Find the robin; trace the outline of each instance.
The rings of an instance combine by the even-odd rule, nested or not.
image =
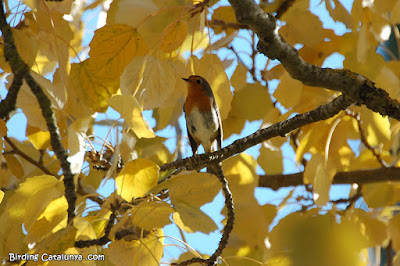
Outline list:
[[[197,75],[193,75],[188,78],[181,78],[187,82],[188,94],[183,108],[185,115],[188,135],[193,154],[196,154],[200,144],[204,147],[205,152],[215,151],[215,141],[217,144],[217,148],[221,150],[223,134],[220,112],[209,83],[202,77]]]

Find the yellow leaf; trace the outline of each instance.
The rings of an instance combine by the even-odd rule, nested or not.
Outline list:
[[[300,99],[299,104],[292,109],[293,112],[304,113],[316,108],[320,105],[326,104],[328,102],[334,97],[334,93],[328,90],[316,87],[304,86],[303,85]]]
[[[129,202],[134,198],[140,197],[144,196],[147,191],[157,185],[158,175],[159,171],[159,167],[154,163],[146,159],[138,159],[133,161],[128,162],[118,175],[116,179],[117,193],[123,198]]]
[[[38,34],[39,46],[39,54],[47,57],[47,61],[55,62],[46,66],[38,66],[39,69],[43,68],[54,67],[50,69],[46,69],[46,71],[53,71],[57,63],[63,85],[67,84],[70,67],[69,55],[70,47],[70,43],[74,37],[74,33],[71,29],[70,23],[63,18],[63,14],[57,11],[52,12],[48,10],[48,6],[43,3],[39,6],[37,11],[31,13],[26,16],[27,22],[34,33]],[[42,62],[46,62],[46,58],[41,58]],[[39,73],[44,74],[44,71]]]
[[[136,56],[144,55],[149,51],[137,30],[127,25],[118,24],[116,25],[107,25],[95,31],[95,34],[90,44],[91,49],[89,55],[93,64],[97,66],[97,76],[103,76],[110,78],[119,78],[125,67]]]
[[[361,127],[365,134],[368,142],[372,147],[378,146],[383,143],[390,140],[390,123],[388,117],[384,117],[378,113],[374,112],[370,110],[365,107],[355,107],[354,112],[360,113],[360,118],[362,122]]]
[[[188,24],[184,21],[177,21],[179,22],[174,22],[168,25],[164,30],[163,35],[162,33],[163,38],[161,42],[160,47],[164,52],[168,53],[173,51],[179,48],[187,36],[188,30]]]
[[[243,241],[253,249],[265,249],[264,241],[268,231],[268,225],[272,220],[276,213],[276,207],[260,206],[254,196],[255,189],[258,184],[258,176],[256,172],[257,163],[251,155],[241,154],[224,161],[223,167],[226,177],[229,183],[229,187],[233,196],[235,204],[235,224],[233,232],[233,236],[238,238]],[[222,212],[226,217],[226,209],[224,208]]]
[[[50,142],[50,133],[47,131],[44,132],[39,129],[39,128],[31,126],[28,125],[26,129],[26,134],[29,140],[37,150],[43,149],[47,149],[48,146],[49,148]]]
[[[153,131],[148,124],[144,119],[142,115],[140,106],[135,97],[127,95],[115,95],[108,100],[108,104],[114,109],[121,114],[121,117],[125,119],[125,121],[134,132],[138,138],[152,138],[156,136]]]
[[[209,40],[208,35],[202,32],[196,31],[193,36],[193,34],[188,35],[182,44],[180,48],[180,52],[178,53],[181,55],[185,52],[189,51],[193,51],[194,52],[199,50],[203,50],[208,47],[209,43]]]
[[[214,20],[222,21],[228,24],[231,23],[237,23],[236,18],[234,11],[231,6],[219,6],[214,12],[213,17],[212,15],[212,20],[216,21]],[[220,26],[215,26],[217,27],[213,27],[215,33],[218,34],[222,32],[223,28]],[[225,31],[227,35],[232,34],[235,30],[235,29],[228,27]]]
[[[146,110],[156,108],[166,104],[169,97],[174,91],[176,83],[175,68],[175,64],[173,60],[162,59],[152,56],[147,57],[146,67],[143,74],[143,80],[141,84],[140,88],[137,94],[139,99],[138,100],[140,103],[143,102],[143,108]]]
[[[345,43],[344,47],[349,47],[350,51],[344,51],[345,59],[343,62],[343,66],[351,71],[356,72],[370,79],[374,80],[381,70],[386,63],[382,56],[376,53],[376,43],[375,39],[372,40],[373,36],[368,36],[363,39],[359,40],[360,47],[354,47],[354,41],[357,41],[354,36],[345,36],[345,38],[350,43]],[[372,63],[373,67],[370,67]],[[363,28],[361,26],[361,31]]]
[[[131,131],[124,131],[122,137],[120,147],[120,152],[122,160],[126,163],[137,158],[137,153],[135,149],[136,141],[137,143],[137,138],[135,134]]]
[[[4,44],[0,44],[0,67],[3,71],[7,73],[11,73],[12,72],[11,68],[9,64],[6,60],[4,52]]]
[[[362,238],[359,233],[359,229],[352,224],[347,222],[337,223],[335,219],[335,214],[329,213],[323,216],[319,215],[314,216],[301,214],[297,212],[289,215],[282,219],[276,227],[271,232],[269,239],[273,253],[278,254],[287,253],[287,249],[293,251],[288,253],[292,261],[304,265],[324,265],[328,266],[339,265],[356,265],[360,259],[358,255],[362,247]]]
[[[400,2],[397,2],[393,9],[391,11],[391,16],[390,16],[392,24],[399,24],[400,22]]]
[[[70,151],[69,155],[68,160],[71,164],[71,169],[72,173],[76,174],[81,172],[82,164],[83,166],[84,157],[86,150],[86,140],[87,138],[86,134],[91,127],[95,117],[90,116],[88,117],[81,118],[75,121],[69,126],[68,131],[68,148]]]
[[[136,206],[132,208],[132,224],[139,227],[149,231],[155,228],[161,228],[166,225],[171,223],[170,218],[171,214],[174,213],[174,209],[168,204],[164,202],[153,201],[151,202],[143,202]]]
[[[301,82],[294,79],[289,76],[289,74],[285,73],[282,77],[280,82],[278,86],[273,95],[285,108],[292,108],[299,104],[300,102],[300,98],[302,93],[303,85]],[[287,96],[290,95],[290,97]]]
[[[396,195],[399,191],[394,184],[390,182],[380,183],[369,184],[363,185],[362,190],[363,197],[368,207],[373,208],[377,208],[396,204],[400,197]]]
[[[67,212],[68,204],[65,197],[60,197],[49,203],[49,204],[39,217],[34,223],[30,230],[26,236],[25,241],[26,244],[39,242],[41,241],[50,234],[59,230],[67,226]]]
[[[272,221],[276,213],[276,209],[271,208],[269,213],[266,213],[264,207],[259,205],[257,201],[252,194],[247,196],[252,197],[244,203],[240,201],[239,203],[235,202],[235,225],[233,231],[236,236],[241,240],[246,241],[247,244],[253,247],[260,246],[264,243],[265,237],[267,236],[269,223]],[[264,219],[266,215],[269,215],[268,219]],[[233,196],[235,200],[236,192]],[[224,209],[224,214],[227,211]]]
[[[153,1],[129,0],[116,0],[111,3],[110,8],[107,15],[107,24],[126,24],[135,27],[141,22],[148,16],[154,12],[158,10],[158,8]]]
[[[116,265],[124,265],[128,266],[145,265],[151,266],[153,265],[158,266],[162,257],[163,253],[163,234],[161,228],[156,231],[152,231],[147,235],[138,240],[127,241],[123,239],[121,240],[114,241],[108,246],[107,251],[107,256],[112,263]]]
[[[400,249],[400,215],[397,215],[395,216],[389,220],[388,231],[389,234],[391,238],[393,244],[393,248],[397,253]]]
[[[162,34],[166,26],[181,19],[181,17],[186,8],[185,6],[180,4],[174,5],[174,8],[170,8],[170,6],[166,6],[162,8],[162,12],[154,12],[153,15],[148,17],[144,20],[138,24],[137,28],[140,33],[143,37],[147,46],[151,49],[157,48],[162,40]]]
[[[355,226],[355,228],[360,228],[360,234],[363,235],[365,248],[373,246],[379,246],[384,244],[382,243],[386,240],[387,236],[387,229],[385,223],[374,218],[374,214],[370,212],[366,212],[360,209],[353,209],[352,213],[347,215],[347,217]]]
[[[139,88],[142,83],[142,80],[145,68],[146,67],[147,57],[143,56],[135,56],[131,62],[126,66],[120,78],[120,85],[121,93],[124,95],[131,95],[135,96]]]
[[[319,18],[308,10],[302,10],[296,7],[296,3],[293,7],[289,8],[288,12],[284,13],[282,18],[288,23],[279,30],[281,34],[287,41],[293,45],[297,43],[302,43],[308,46],[315,47],[324,41],[324,30],[322,26],[322,23]]]
[[[366,149],[363,150],[362,150],[359,156],[351,159],[349,164],[348,167],[349,170],[372,169],[383,167],[382,166],[370,150]],[[389,161],[393,159],[393,158],[388,151],[383,151],[381,154],[382,159],[385,161]]]
[[[14,217],[11,216],[7,210],[9,206],[7,204],[7,208],[3,208],[0,219],[0,240],[1,238],[0,247],[0,253],[3,258],[8,257],[8,254],[16,252],[20,254],[23,254],[28,251],[28,247],[24,242],[25,235],[22,229],[22,222]],[[3,205],[7,203],[6,201]]]
[[[32,76],[42,88],[46,94],[49,98],[52,104],[52,107],[58,110],[62,110],[66,101],[67,95],[66,89],[63,82],[62,84],[60,80],[60,74],[59,67],[54,74],[53,79],[53,83],[49,80],[44,77],[33,71],[30,72]]]
[[[46,122],[43,117],[42,113],[36,98],[33,94],[30,89],[27,85],[26,82],[24,82],[19,92],[17,99],[17,107],[21,108],[27,118],[28,123],[30,126],[34,126],[39,128],[44,132],[48,130]]]
[[[38,253],[42,254],[44,253],[48,254],[48,256],[61,254],[65,252],[69,247],[74,247],[76,232],[77,232],[76,228],[72,226],[67,227],[62,229],[50,235],[43,240],[39,243],[37,243],[33,251],[34,253]],[[44,259],[48,259],[49,257],[44,256]]]
[[[77,230],[76,235],[76,239],[79,240],[85,240],[96,239],[97,235],[93,227],[91,222],[93,217],[88,216],[84,217],[79,217],[79,216],[74,219],[74,226]]]
[[[7,164],[7,168],[11,171],[12,174],[18,178],[22,178],[24,175],[24,170],[23,166],[21,162],[15,154],[4,154],[4,159],[5,159]]]
[[[135,149],[137,151],[139,159],[140,158],[146,158],[154,162],[158,165],[161,165],[166,163],[171,160],[170,155],[171,155],[169,151],[163,143],[165,140],[165,138],[157,137],[150,139],[141,138],[143,139],[138,139]]]
[[[54,12],[55,11],[59,12],[63,14],[68,14],[71,12],[71,8],[73,1],[74,0],[66,0],[61,2],[54,1],[56,2],[50,2],[45,4],[46,8],[49,10]],[[34,0],[27,0],[23,2],[30,7],[32,11],[33,10],[43,8],[42,6],[44,5],[43,2]]]
[[[221,188],[220,184],[215,176],[207,173],[201,173],[192,171],[190,172],[183,172],[169,179],[165,185],[169,188],[169,192],[172,204],[175,205],[187,204],[193,206],[198,209],[201,206],[209,202],[211,202],[220,190]]]
[[[23,219],[26,228],[29,232],[30,227],[52,200],[62,196],[64,193],[64,186],[62,182],[58,180],[53,176],[44,175],[42,176],[38,176],[26,179],[26,181],[20,185],[15,194],[8,200],[7,205],[9,210],[10,216],[16,219]]]
[[[13,28],[12,32],[14,39],[18,52],[22,59],[28,66],[32,66],[34,63],[38,49],[38,42],[35,35],[27,28],[21,29],[21,30]]]
[[[323,156],[319,154],[315,154],[307,164],[304,173],[304,183],[307,184],[311,183],[313,186],[315,194],[314,196],[316,197],[315,201],[317,205],[322,206],[326,204],[329,200],[329,193],[330,187],[332,183],[333,178],[336,173],[336,170],[334,166],[329,160],[327,161]]]
[[[268,266],[292,266],[293,264],[289,257],[282,255],[278,255],[268,259],[266,263],[263,265]]]
[[[243,64],[239,63],[237,67],[230,80],[232,85],[235,89],[235,93],[243,88],[247,85],[247,74],[248,70],[247,69]]]
[[[353,22],[353,20],[350,13],[343,6],[340,2],[341,1],[333,0],[335,7],[335,8],[332,7],[331,0],[325,0],[326,7],[330,15],[335,21],[339,21],[343,23],[344,23],[347,28],[352,28]]]
[[[205,233],[209,233],[217,229],[217,227],[211,218],[204,214],[200,209],[201,206],[212,201],[220,190],[220,185],[215,176],[207,173],[189,172],[184,172],[172,177],[151,190],[149,193],[153,193],[163,189],[168,188],[172,204],[179,213],[179,217],[178,214],[174,214],[174,220],[179,223],[181,221],[181,228],[188,232],[200,231]]]
[[[231,108],[231,104],[233,97],[232,93],[230,89],[230,84],[229,80],[226,75],[224,68],[220,60],[217,55],[211,54],[205,54],[200,60],[196,57],[192,57],[193,61],[194,69],[194,75],[199,75],[206,79],[210,85],[215,97],[220,110],[222,120],[228,117],[228,114]]]
[[[173,219],[176,224],[177,225],[188,233],[193,233],[199,231],[203,233],[208,234],[218,229],[218,227],[212,219],[201,210],[190,205],[184,204],[178,204],[174,207],[178,210],[173,216]]]
[[[104,77],[98,77],[98,68],[90,58],[79,64],[72,64],[69,80],[69,88],[76,94],[75,101],[70,104],[69,108],[73,113],[81,109],[81,105],[83,104],[91,108],[95,111],[105,111],[107,107],[107,99],[117,92],[119,82],[114,79],[118,78],[117,76],[112,79],[103,80]]]
[[[400,75],[396,74],[396,72],[389,67],[385,66],[384,66],[374,81],[376,83],[376,87],[382,88],[383,89],[388,92],[391,98],[398,98],[400,94]],[[399,68],[400,66],[400,62],[392,62],[397,65],[394,67]]]
[[[228,47],[229,44],[237,37],[238,33],[238,32],[233,33],[235,34],[231,34],[223,37],[211,45],[211,50],[218,51],[219,49]],[[227,68],[232,65],[232,64],[234,60],[232,59],[225,59],[223,62],[224,67]]]
[[[158,108],[154,109],[153,114],[153,118],[155,118],[157,122],[155,129],[156,131],[161,130],[170,125],[176,125],[177,122],[182,113],[182,105],[179,105],[181,104],[170,107]]]
[[[264,145],[260,148],[260,154],[257,160],[258,163],[265,172],[267,174],[275,174],[282,173],[283,171],[283,162],[282,164],[283,158],[282,153],[280,149],[274,150],[270,149]]]
[[[232,108],[229,114],[233,113],[234,117],[245,118],[249,121],[257,120],[258,119],[262,119],[273,106],[268,93],[267,88],[257,83],[253,84],[249,84],[240,90],[235,92],[234,97],[232,103]]]
[[[1,190],[0,191],[0,204],[3,200],[4,196],[5,193]]]
[[[245,121],[251,121],[263,118],[267,112],[273,108],[273,106],[266,88],[257,83],[258,84],[248,84],[243,88],[238,91],[235,90],[231,108],[227,119],[223,120],[224,137],[226,138],[235,133],[240,133],[244,127]]]

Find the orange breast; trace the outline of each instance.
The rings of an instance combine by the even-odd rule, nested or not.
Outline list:
[[[194,107],[198,108],[200,112],[207,112],[211,110],[211,101],[209,97],[204,92],[200,91],[190,91],[189,89],[189,93],[186,99],[185,106],[185,113],[187,114],[191,112]]]

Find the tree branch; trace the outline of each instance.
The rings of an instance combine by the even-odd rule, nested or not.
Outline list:
[[[19,72],[14,75],[14,77],[11,85],[9,88],[8,93],[6,98],[0,102],[0,119],[5,120],[11,112],[15,110],[16,106],[17,96],[22,85],[23,75]]]
[[[45,174],[57,177],[58,178],[60,177],[56,174],[51,173],[43,164],[42,162],[38,161],[36,161],[32,158],[19,149],[11,140],[11,139],[6,136],[4,136],[4,140],[12,147],[14,153],[20,156],[27,161],[33,165],[34,165],[44,172]]]
[[[311,111],[306,113],[296,115],[295,117],[289,119],[272,125],[266,128],[257,131],[247,137],[237,140],[230,145],[222,149],[215,152],[197,155],[181,160],[177,160],[171,163],[160,166],[160,171],[166,171],[172,169],[177,169],[183,167],[188,170],[195,170],[204,168],[207,165],[225,160],[232,156],[242,152],[251,147],[277,136],[284,136],[291,131],[306,125],[319,121],[327,119],[336,115],[341,111],[346,109],[352,102],[348,98],[343,95],[340,95],[328,104],[322,105]]]
[[[384,168],[364,170],[358,170],[346,172],[337,172],[333,179],[332,184],[352,184],[356,183],[360,185],[374,183],[378,182],[395,181],[400,181],[400,168],[394,167],[390,167],[388,168]],[[276,190],[283,187],[296,186],[301,185],[305,185],[303,181],[303,177],[304,171],[299,173],[284,175],[285,174],[270,175],[263,175],[259,176],[259,187],[267,187]]]
[[[4,52],[6,60],[8,61],[15,76],[22,75],[36,97],[41,108],[43,116],[45,120],[50,133],[50,137],[52,148],[60,162],[64,176],[65,196],[68,202],[68,222],[72,221],[72,220],[75,215],[75,209],[76,199],[75,186],[72,173],[70,168],[70,164],[67,159],[68,156],[66,151],[62,145],[59,130],[55,120],[54,114],[51,108],[51,102],[37,82],[33,78],[30,74],[28,65],[21,59],[15,45],[11,29],[7,23],[5,13],[3,8],[4,4],[2,0],[0,0],[0,28],[3,34],[5,45]]]
[[[280,19],[283,15],[283,14],[287,12],[290,7],[294,4],[295,0],[284,0],[280,5],[277,10],[276,13],[275,17],[278,19]]]
[[[218,260],[218,259],[227,245],[229,238],[231,231],[232,233],[234,222],[234,204],[231,192],[228,185],[228,181],[227,181],[222,168],[222,163],[212,165],[212,170],[222,185],[222,189],[225,199],[225,205],[227,209],[227,222],[223,230],[223,234],[219,243],[217,250],[207,259],[199,258],[197,257],[177,263],[173,263],[170,265],[177,265],[181,266],[188,265],[195,263],[201,263],[209,265],[216,265]]]
[[[400,104],[395,100],[389,97],[388,93],[382,89],[375,87],[374,83],[362,75],[346,70],[336,70],[329,68],[322,68],[305,62],[299,55],[298,51],[284,40],[278,33],[278,29],[276,23],[276,19],[272,14],[267,14],[252,0],[229,0],[235,12],[237,21],[250,27],[258,36],[260,40],[257,47],[259,51],[267,56],[271,59],[278,59],[290,75],[291,77],[300,81],[306,85],[326,88],[327,89],[341,92],[348,97],[355,103],[365,105],[370,109],[383,115],[387,115],[400,121]]]
[[[380,153],[375,150],[374,147],[371,146],[368,141],[364,131],[361,126],[362,122],[360,118],[360,114],[355,114],[349,110],[346,110],[346,111],[348,115],[356,120],[360,136],[361,141],[368,150],[370,150],[379,163],[383,166],[381,167],[388,167],[387,163],[385,162]]]

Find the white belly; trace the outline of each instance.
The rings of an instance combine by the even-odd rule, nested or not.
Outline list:
[[[196,108],[194,108],[189,116],[185,116],[188,122],[188,130],[191,135],[194,139],[197,142],[203,146],[205,150],[209,150],[211,148],[212,142],[211,140],[214,140],[218,134],[219,122],[217,114],[213,108],[211,113],[202,113]]]

